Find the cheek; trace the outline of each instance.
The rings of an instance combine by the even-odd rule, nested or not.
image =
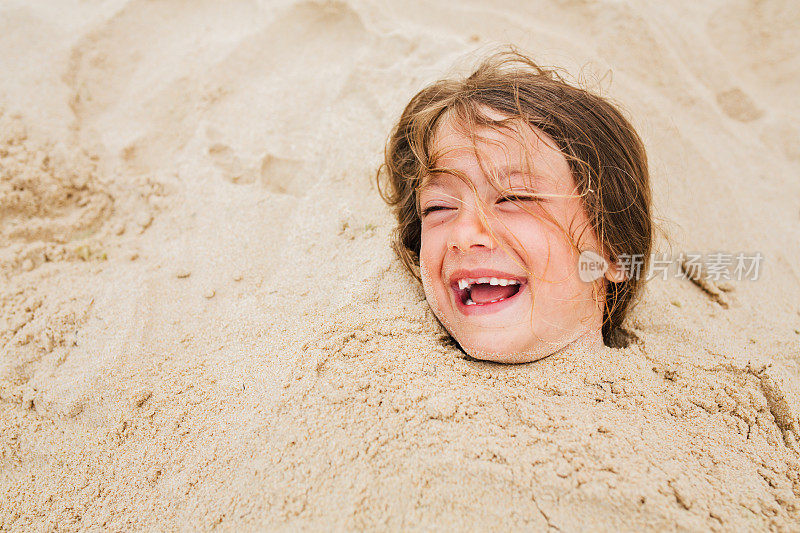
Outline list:
[[[430,301],[433,294],[434,281],[437,277],[440,269],[441,261],[437,256],[436,248],[430,238],[430,234],[423,231],[421,241],[419,262],[420,264],[420,275],[422,282],[423,288],[428,299]]]
[[[513,233],[508,242],[512,242],[514,249],[519,250],[522,259],[536,279],[553,281],[558,280],[564,281],[577,275],[577,254],[574,250],[571,240],[562,229],[542,221],[532,222],[528,220],[523,223],[509,227]]]
[[[435,229],[427,228],[424,224],[421,231],[420,250],[420,262],[422,267],[423,262],[431,275],[435,275],[441,265],[444,253],[444,245],[441,232]]]
[[[539,255],[543,252],[549,252],[558,256],[571,255],[575,249],[575,239],[579,237],[583,240],[589,237],[590,231],[583,231],[586,226],[586,217],[579,212],[575,213],[571,211],[571,206],[556,204],[540,216],[528,216],[513,221],[514,234],[525,237],[520,239],[527,248]]]
[[[532,220],[528,218],[506,224],[507,229],[505,239],[515,249],[519,251],[526,264],[537,269],[538,273],[548,264],[548,259],[559,244],[558,233],[546,223],[540,220]]]
[[[441,292],[440,283],[436,283],[435,280],[439,279],[439,269],[432,265],[422,252],[420,255],[420,275],[424,294],[428,304],[436,317],[443,323],[448,330],[442,311],[442,306],[440,300],[442,297],[438,295]]]

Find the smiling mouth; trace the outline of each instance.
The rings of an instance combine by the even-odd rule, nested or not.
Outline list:
[[[491,278],[485,277],[483,278],[463,278],[453,283],[452,288],[454,291],[457,299],[462,305],[472,307],[479,307],[491,305],[514,297],[522,290],[522,282],[515,279]]]

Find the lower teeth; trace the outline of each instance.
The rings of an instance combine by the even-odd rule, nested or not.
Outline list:
[[[506,298],[498,298],[500,299],[493,300],[486,302],[484,302],[480,305],[484,305],[498,302],[505,299]],[[466,305],[477,305],[475,302],[470,299],[466,299]]]

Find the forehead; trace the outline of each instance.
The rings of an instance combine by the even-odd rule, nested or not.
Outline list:
[[[470,129],[447,117],[435,129],[431,156],[435,168],[443,170],[456,170],[471,178],[489,174],[499,179],[512,181],[549,179],[559,181],[565,180],[572,182],[569,164],[555,142],[546,133],[519,120],[515,120],[493,127],[480,125]],[[494,121],[508,118],[496,111],[484,108],[481,113]],[[445,173],[434,173],[428,183],[433,184],[444,179]]]

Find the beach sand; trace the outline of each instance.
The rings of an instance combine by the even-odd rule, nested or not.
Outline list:
[[[127,0],[35,3],[7,0],[0,4],[0,409],[0,529],[366,529],[751,530],[800,531],[800,100],[800,10],[792,0],[644,3],[624,1],[494,2],[239,2]],[[762,253],[758,280],[699,284],[674,276],[650,281],[627,326],[637,337],[629,348],[588,353],[571,350],[529,365],[505,366],[465,359],[435,322],[421,290],[388,248],[393,221],[373,182],[388,132],[412,94],[441,75],[468,72],[478,59],[501,43],[514,43],[543,64],[560,66],[568,78],[617,102],[642,134],[650,158],[661,253]]]

